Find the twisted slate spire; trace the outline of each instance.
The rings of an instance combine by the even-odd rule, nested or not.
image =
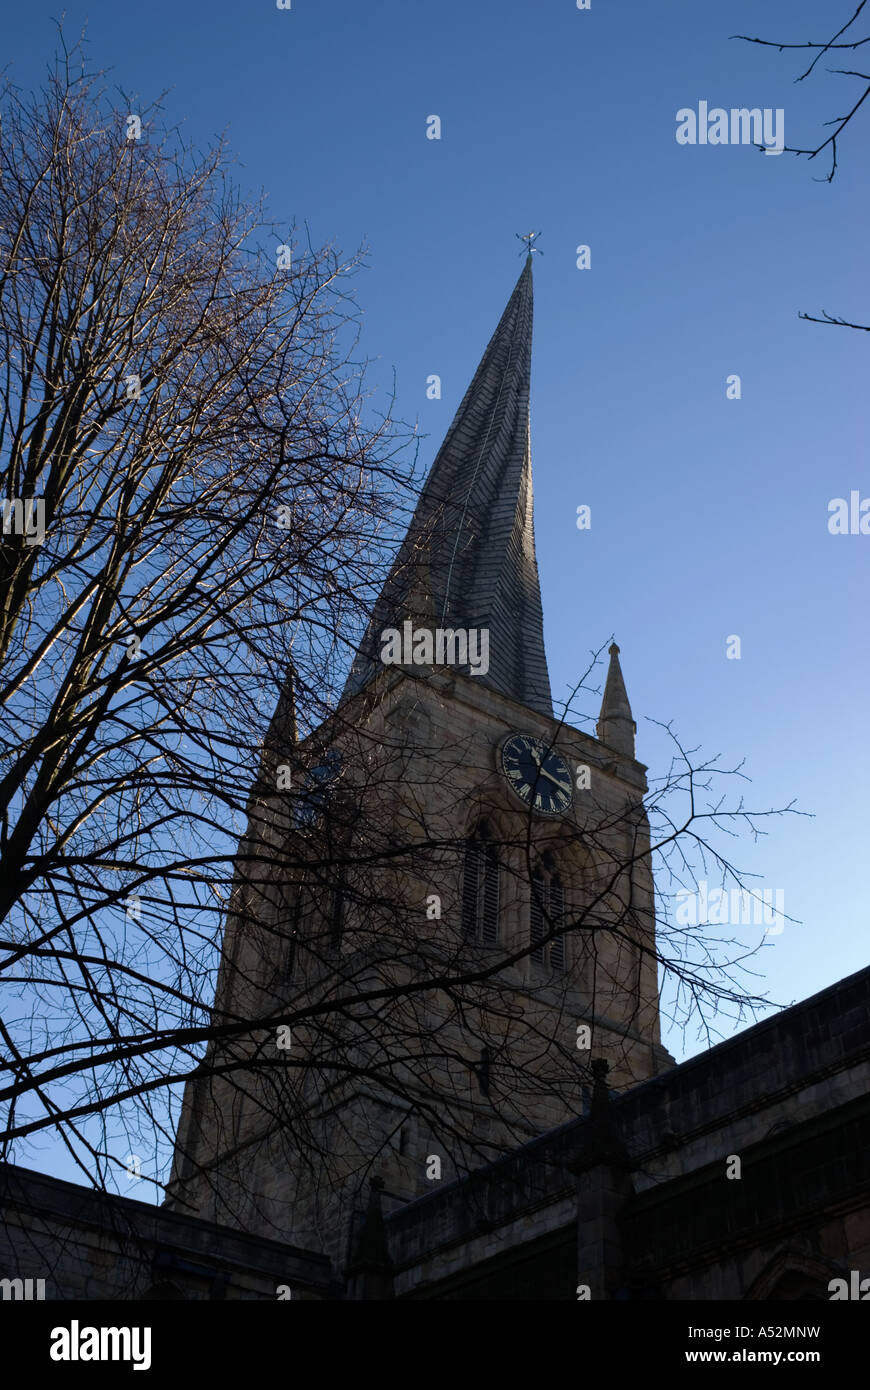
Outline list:
[[[358,692],[381,667],[382,632],[411,619],[417,627],[489,630],[489,671],[473,678],[547,715],[553,714],[543,637],[543,621],[534,539],[529,414],[533,304],[531,261],[529,257],[426,480],[407,534],[377,604],[365,638],[352,665],[344,695]]]

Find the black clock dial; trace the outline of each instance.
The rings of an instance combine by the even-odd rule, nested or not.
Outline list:
[[[540,740],[530,735],[512,734],[503,742],[501,750],[501,770],[510,787],[523,803],[537,813],[547,815],[562,815],[573,802],[573,786],[571,772],[565,760]]]

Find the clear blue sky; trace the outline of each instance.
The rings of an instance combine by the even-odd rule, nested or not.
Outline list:
[[[615,634],[638,727],[638,756],[658,772],[666,749],[644,717],[671,721],[686,743],[746,764],[748,801],[762,808],[796,801],[815,818],[773,821],[761,845],[738,844],[733,857],[766,887],[784,890],[786,912],[802,921],[771,940],[759,965],[777,1002],[797,1001],[869,962],[864,879],[867,858],[868,708],[867,578],[870,537],[828,535],[828,499],[870,489],[867,461],[868,335],[799,322],[798,310],[869,320],[867,150],[869,108],[846,135],[834,185],[820,182],[828,163],[764,156],[750,148],[678,146],[675,113],[684,106],[783,107],[787,144],[815,145],[822,122],[844,112],[861,90],[856,80],[825,75],[795,86],[803,57],[728,40],[736,32],[786,40],[826,39],[851,12],[849,0],[667,0],[594,0],[586,13],[571,0],[443,0],[435,6],[399,0],[294,0],[288,12],[265,0],[131,4],[67,0],[67,37],[87,22],[91,57],[127,92],[151,98],[168,88],[167,111],[198,144],[226,130],[244,187],[267,190],[275,218],[309,223],[314,242],[333,240],[348,253],[367,241],[370,267],[356,282],[364,319],[363,347],[385,389],[397,371],[399,416],[420,421],[430,462],[521,267],[514,233],[543,228],[537,265],[532,419],[537,541],[551,677],[556,695],[574,683],[589,653]],[[36,81],[53,45],[55,7],[35,0],[4,15],[6,69],[22,87]],[[693,1035],[666,1039],[679,1057],[705,1044]],[[741,374],[743,400],[725,400],[727,374]],[[578,504],[592,505],[592,531],[576,530]],[[575,246],[591,245],[592,269],[575,268]],[[742,637],[742,660],[725,660],[728,635]],[[441,142],[424,137],[430,113],[444,122]],[[426,378],[441,375],[443,399],[426,400]]]

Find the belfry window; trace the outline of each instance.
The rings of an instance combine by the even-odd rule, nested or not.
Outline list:
[[[530,932],[531,960],[537,964],[548,964],[552,970],[564,970],[566,965],[565,936],[554,937],[549,942],[545,941],[553,929],[562,925],[565,913],[563,888],[558,874],[537,868],[532,875],[530,894]]]
[[[344,927],[346,883],[346,865],[340,865],[336,880],[330,892],[329,899],[328,924],[329,928],[329,944],[332,949],[336,949],[340,946]]]
[[[295,782],[294,823],[298,829],[309,830],[319,823],[324,823],[341,780],[341,762],[338,752],[333,749],[325,749],[318,755],[313,756],[311,765],[297,772]]]
[[[285,968],[285,975],[288,980],[293,978],[296,967],[296,955],[299,912],[297,899],[297,906],[292,921],[286,947]]]
[[[298,883],[292,890],[292,899],[288,906],[288,910],[285,919],[287,925],[286,930],[285,955],[285,977],[288,981],[293,978],[297,969],[297,950],[299,941],[304,910],[303,901],[303,896],[306,890],[302,883]]]
[[[462,924],[466,937],[479,940],[485,944],[494,944],[499,940],[500,865],[496,847],[490,840],[485,822],[466,843],[463,870],[462,905]]]

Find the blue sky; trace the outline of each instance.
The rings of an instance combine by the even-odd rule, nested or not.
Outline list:
[[[813,817],[772,820],[761,843],[738,842],[733,858],[765,887],[783,890],[791,923],[765,947],[757,967],[777,1003],[800,999],[869,963],[863,876],[867,855],[867,583],[870,537],[828,534],[828,500],[870,490],[867,462],[867,334],[799,322],[798,310],[870,321],[867,255],[866,110],[846,135],[834,184],[822,182],[828,162],[765,156],[751,148],[677,145],[676,111],[697,105],[783,108],[787,144],[815,145],[823,123],[850,107],[862,85],[824,73],[795,85],[806,56],[728,40],[735,32],[786,40],[826,39],[850,14],[849,0],[741,0],[713,5],[691,0],[596,0],[582,13],[572,0],[444,0],[433,6],[398,0],[294,0],[288,12],[267,1],[129,4],[68,0],[68,39],[87,21],[91,60],[142,102],[167,89],[167,113],[197,145],[226,131],[244,189],[266,189],[275,219],[308,223],[314,242],[331,240],[347,252],[366,242],[369,268],[357,279],[365,351],[384,390],[397,372],[398,414],[424,430],[423,461],[429,464],[522,266],[514,233],[543,228],[535,270],[536,315],[532,418],[537,542],[552,685],[557,696],[574,685],[590,652],[615,634],[638,727],[638,757],[660,772],[666,745],[644,717],[673,722],[683,741],[734,764],[745,758],[747,801],[762,808],[796,802]],[[53,9],[36,0],[4,16],[5,69],[24,88],[37,81],[54,44]],[[679,1057],[706,1045],[694,1032],[665,1039]],[[742,400],[725,399],[728,374],[742,376]],[[592,530],[576,530],[577,505],[592,506]],[[442,140],[426,140],[426,116],[441,116]],[[426,400],[426,378],[441,375],[443,399]],[[576,269],[575,247],[591,246],[591,270]],[[741,636],[741,660],[726,660],[726,637]]]

